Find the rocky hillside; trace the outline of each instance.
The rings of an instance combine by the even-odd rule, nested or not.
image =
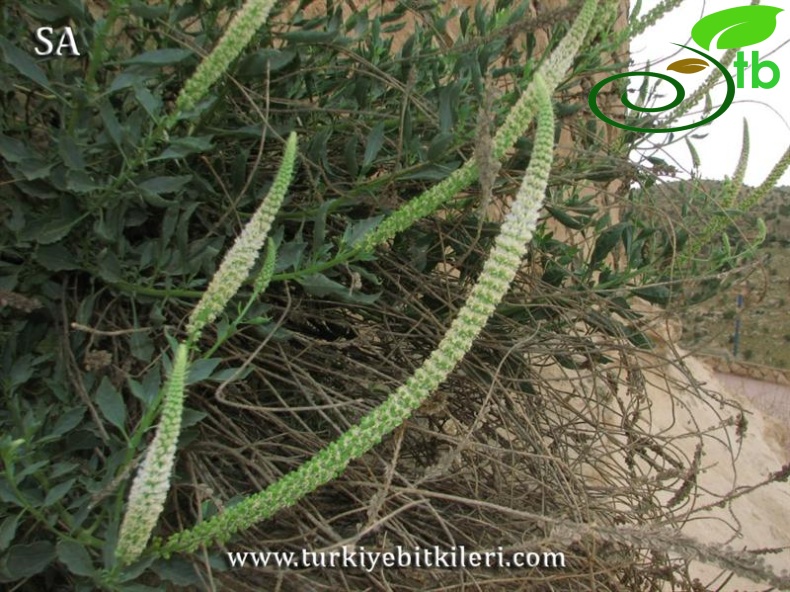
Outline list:
[[[740,261],[728,278],[729,285],[714,297],[694,305],[678,301],[676,310],[683,322],[682,345],[691,350],[714,355],[729,355],[740,361],[786,369],[790,369],[790,259],[790,187],[778,187],[768,194],[761,203],[746,215],[733,215],[733,225],[726,231],[734,248],[739,241],[752,240],[756,233],[758,217],[766,223],[766,238],[749,261]],[[663,185],[650,192],[661,196],[655,202],[674,224],[694,227],[694,223],[704,223],[717,208],[716,204],[725,184],[719,181],[697,181],[693,186],[686,180]],[[740,321],[740,336],[736,356],[734,337],[736,321]],[[752,188],[744,187],[736,200],[743,199]],[[737,306],[739,295],[742,299],[742,307]]]

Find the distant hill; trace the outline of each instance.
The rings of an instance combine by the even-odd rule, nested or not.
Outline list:
[[[678,312],[683,322],[683,337],[680,343],[689,350],[717,354],[732,354],[736,320],[740,318],[740,338],[738,359],[790,370],[790,253],[790,187],[778,187],[773,190],[747,215],[739,220],[744,233],[753,235],[757,218],[762,218],[766,225],[766,239],[758,250],[756,261],[752,268],[732,286],[713,298],[697,305],[679,308]],[[668,222],[692,228],[701,228],[710,214],[709,206],[722,192],[725,182],[705,180],[696,182],[680,181],[662,184],[648,190],[655,207],[668,217]],[[745,197],[753,188],[743,187],[737,199]],[[743,296],[743,308],[738,310],[737,295]],[[738,230],[730,230],[730,238],[737,240]]]

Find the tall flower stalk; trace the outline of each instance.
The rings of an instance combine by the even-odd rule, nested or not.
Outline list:
[[[175,122],[180,114],[193,108],[205,95],[213,84],[228,68],[232,62],[248,44],[256,32],[266,21],[277,0],[248,0],[240,11],[234,15],[221,39],[212,51],[201,63],[182,89],[176,100],[175,109],[166,123],[166,127],[171,127]]]
[[[155,436],[149,447],[131,488],[127,510],[120,527],[119,538],[115,551],[118,562],[122,565],[130,564],[141,555],[146,546],[164,506],[170,483],[179,434],[181,429],[185,380],[188,366],[188,347],[184,344],[180,344],[177,350],[170,378],[165,388],[164,403],[160,422]]]
[[[409,416],[452,371],[468,351],[510,286],[537,222],[553,156],[554,120],[550,96],[581,46],[595,14],[599,0],[586,0],[572,28],[536,74],[532,83],[512,109],[494,139],[492,156],[500,160],[538,112],[538,128],[530,165],[477,284],[440,345],[409,380],[376,409],[307,463],[258,494],[252,495],[226,511],[155,546],[159,555],[193,550],[211,540],[226,541],[230,536],[268,517],[341,474],[350,461],[363,455]],[[185,355],[196,345],[204,327],[215,320],[250,273],[287,188],[295,161],[296,141],[293,133],[288,142],[282,165],[269,194],[233,246],[188,321],[186,343],[179,346],[179,355]],[[273,2],[251,1],[233,21],[212,55],[204,61],[182,91],[169,123],[173,123],[180,112],[192,108],[234,59],[269,12]],[[395,213],[356,247],[355,252],[368,251],[435,210],[478,176],[477,164],[472,160],[453,175]],[[152,496],[130,499],[130,507],[139,517],[148,506],[151,514],[131,544],[119,545],[119,564],[129,564],[143,551],[162,506]],[[154,483],[148,473],[158,472],[157,495],[166,495],[176,445],[168,439],[168,447],[148,453],[155,462],[146,463],[147,472],[140,472],[135,482]],[[180,389],[168,388],[165,409],[179,417],[177,423],[168,414],[167,432],[180,423],[180,411],[183,407],[183,380]],[[268,264],[263,279],[272,275]],[[160,483],[164,473],[168,482]]]
[[[220,267],[189,319],[186,341],[178,345],[171,375],[164,389],[162,414],[155,436],[146,453],[145,458],[131,487],[127,509],[120,528],[116,554],[119,565],[128,565],[137,559],[144,551],[163,508],[169,488],[181,426],[186,376],[189,366],[189,353],[196,345],[203,328],[220,314],[248,276],[265,242],[275,216],[281,206],[292,176],[296,158],[297,136],[292,132],[287,141],[282,163],[267,195],[221,263]],[[262,270],[255,282],[255,290],[263,290],[271,277],[274,266],[274,245],[270,242],[269,251]]]
[[[153,147],[162,140],[168,138],[168,133],[185,113],[194,108],[206,95],[211,87],[227,70],[235,58],[241,53],[260,27],[265,23],[277,0],[247,0],[242,9],[235,14],[215,48],[201,62],[195,71],[182,88],[176,100],[174,109],[169,115],[158,120],[157,124],[145,137],[134,156],[124,161],[123,171],[102,195],[102,200],[109,199],[121,185],[129,179],[132,173],[146,162]],[[113,0],[106,22],[100,29],[92,51],[87,78],[89,88],[94,88],[96,71],[104,61],[106,52],[102,47],[102,40],[108,33],[123,8],[128,4],[128,0]]]
[[[721,197],[720,207],[723,211],[709,221],[696,239],[689,244],[682,254],[679,260],[679,267],[685,267],[712,241],[720,236],[726,241],[726,229],[732,222],[732,216],[728,211],[734,211],[738,213],[744,213],[749,211],[762,201],[765,196],[775,185],[790,165],[790,146],[760,186],[754,189],[744,198],[740,202],[736,199],[743,182],[749,153],[749,144],[748,126],[744,121],[743,144],[741,155],[732,180],[727,182]],[[758,220],[759,236],[745,252],[752,250],[764,240],[766,231],[764,221]]]
[[[372,252],[376,246],[386,242],[418,220],[434,212],[455,195],[473,183],[479,177],[479,166],[475,159],[471,159],[443,180],[403,206],[360,241],[355,251],[363,253]],[[548,59],[541,66],[535,74],[544,78],[546,85],[552,93],[569,68],[583,43],[596,12],[598,0],[586,0],[571,28]],[[510,111],[494,137],[491,158],[501,160],[507,151],[525,131],[535,115],[539,102],[534,85],[530,85]]]
[[[197,305],[190,316],[187,328],[188,340],[190,344],[195,343],[199,338],[203,328],[214,321],[247,278],[262,248],[275,217],[281,207],[292,176],[296,158],[297,138],[295,133],[291,133],[287,141],[282,164],[267,195],[225,257],[220,267]]]
[[[538,108],[538,124],[532,158],[512,207],[504,222],[482,272],[467,301],[438,347],[406,383],[389,396],[387,400],[309,461],[261,492],[246,498],[234,506],[186,531],[174,535],[158,547],[158,553],[165,556],[175,552],[190,552],[211,541],[225,542],[234,534],[264,520],[283,508],[294,504],[305,495],[340,475],[352,460],[361,456],[378,444],[384,436],[403,423],[449,375],[466,354],[509,288],[536,227],[553,158],[554,119],[549,88],[541,75],[537,75],[531,84]]]

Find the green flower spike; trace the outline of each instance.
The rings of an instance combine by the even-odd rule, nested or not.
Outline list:
[[[162,415],[156,434],[147,452],[131,488],[127,510],[121,525],[115,554],[120,565],[128,565],[137,559],[144,550],[164,506],[170,483],[182,417],[185,380],[188,366],[188,347],[184,344],[180,344],[177,350],[170,378],[165,388]]]
[[[446,178],[403,206],[375,229],[364,237],[355,250],[362,253],[372,252],[376,246],[386,242],[402,231],[409,227],[417,220],[433,213],[456,194],[473,183],[479,174],[478,164],[473,158]],[[536,72],[535,77],[541,76],[551,94],[561,79],[569,69],[584,40],[597,9],[598,0],[586,0],[571,28],[551,55]],[[536,113],[539,100],[535,86],[531,84],[524,92],[508,114],[505,121],[495,135],[491,155],[494,160],[502,160],[507,150],[515,144],[516,139],[524,133]]]
[[[466,354],[507,291],[520,266],[522,258],[536,227],[553,157],[554,119],[549,88],[542,77],[538,74],[532,84],[538,105],[538,125],[532,159],[511,210],[505,220],[481,275],[463,308],[438,347],[408,381],[360,422],[298,469],[288,474],[262,492],[248,497],[234,506],[186,531],[174,535],[163,544],[157,543],[157,552],[165,557],[175,552],[190,552],[211,541],[225,542],[234,534],[271,516],[281,509],[294,504],[307,494],[341,474],[352,460],[361,456],[380,442],[385,435],[403,423],[447,377]]]
[[[270,237],[267,244],[267,249],[263,264],[259,273],[253,283],[253,292],[256,298],[267,289],[274,274],[277,251],[277,247],[273,239]]]
[[[790,146],[786,151],[771,171],[762,184],[750,193],[739,206],[740,211],[748,211],[756,205],[760,203],[765,196],[776,186],[782,176],[790,165]]]
[[[179,114],[192,109],[205,95],[217,79],[224,74],[232,62],[246,46],[260,27],[265,23],[276,0],[248,0],[240,11],[234,16],[225,32],[215,48],[200,64],[193,75],[187,82],[177,98],[174,112],[169,121],[167,127],[172,127]]]
[[[187,328],[189,345],[194,344],[199,338],[203,328],[214,321],[225,308],[228,302],[238,291],[242,284],[247,278],[261,250],[274,219],[282,204],[292,176],[296,158],[297,138],[295,133],[291,133],[287,141],[282,163],[269,192],[223,260],[218,271],[190,316]]]
[[[726,180],[719,201],[720,210],[707,224],[696,239],[689,245],[680,259],[680,267],[685,267],[701,250],[718,236],[733,222],[732,213],[728,212],[733,206],[739,190],[742,186],[749,158],[750,144],[747,123],[744,119],[742,151],[732,180]]]
[[[292,177],[296,157],[297,137],[293,132],[287,141],[282,163],[269,192],[223,260],[219,269],[191,316],[187,327],[188,341],[179,344],[170,380],[165,388],[162,414],[156,435],[150,446],[130,492],[128,507],[120,528],[116,557],[120,565],[128,565],[137,559],[143,552],[164,506],[170,483],[182,418],[185,381],[188,368],[188,354],[206,324],[213,322],[247,277],[263,245],[276,214],[279,210]],[[263,269],[255,283],[255,290],[262,291],[273,273],[275,258],[274,244],[271,240]]]

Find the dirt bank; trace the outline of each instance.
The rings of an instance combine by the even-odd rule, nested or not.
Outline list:
[[[790,386],[773,383],[727,373],[715,372],[714,376],[728,391],[749,399],[755,407],[768,414],[775,419],[790,426]]]
[[[728,446],[736,441],[729,429],[719,433],[720,443],[708,441],[705,453],[705,468],[698,481],[697,506],[714,502],[717,495],[759,483],[790,460],[790,433],[787,414],[783,421],[778,415],[778,410],[790,411],[790,387],[714,371],[699,359],[687,358],[688,364],[696,379],[725,398],[737,400],[747,411],[748,428],[744,439],[736,449],[736,458],[731,457]],[[704,513],[707,519],[689,521],[684,527],[685,532],[703,541],[728,544],[737,549],[784,549],[780,552],[766,555],[766,562],[774,567],[777,573],[790,568],[790,487],[786,483],[773,483],[736,499],[725,508],[714,507]],[[725,578],[713,567],[704,564],[693,571],[710,590],[718,590]],[[764,590],[764,586],[739,578],[733,578],[720,590],[748,592]],[[718,418],[708,409],[697,407],[686,412],[700,424],[714,426]],[[732,530],[733,523],[740,525],[739,534]],[[668,419],[671,409],[667,406],[664,411]]]

